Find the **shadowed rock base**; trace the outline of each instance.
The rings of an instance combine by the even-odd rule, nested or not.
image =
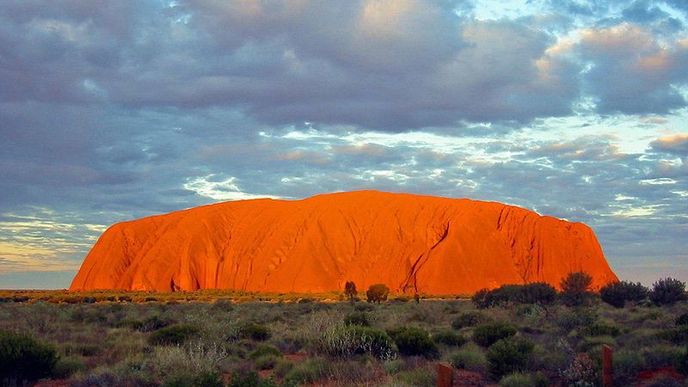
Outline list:
[[[572,223],[499,203],[372,191],[357,191],[322,195],[295,201],[263,199],[220,203],[116,224],[104,232],[87,256],[71,286],[70,290],[111,289],[172,291],[216,288],[263,292],[318,292],[341,291],[346,281],[353,280],[361,291],[375,283],[385,283],[395,293],[421,293],[430,295],[469,294],[486,287],[491,288],[504,284],[544,281],[558,287],[561,279],[572,271],[584,271],[592,275],[596,287],[618,279],[607,263],[593,231],[583,223]]]

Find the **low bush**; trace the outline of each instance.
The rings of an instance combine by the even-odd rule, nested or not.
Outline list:
[[[276,348],[272,346],[268,345],[259,345],[256,349],[249,354],[249,359],[256,359],[263,356],[272,356],[279,357],[283,356],[281,352]]]
[[[297,385],[313,383],[327,376],[329,365],[322,359],[317,358],[306,360],[297,364],[288,371],[284,377],[286,385]]]
[[[156,315],[154,315],[142,321],[135,321],[131,323],[131,327],[136,330],[142,332],[152,332],[160,329],[170,325],[174,322],[168,319],[163,319]]]
[[[509,338],[500,340],[496,342],[488,348],[486,355],[488,363],[488,368],[491,374],[497,377],[501,377],[508,374],[525,370],[530,353],[534,350],[534,344],[525,338],[517,337],[511,337]]]
[[[471,327],[484,322],[488,320],[482,313],[478,312],[466,312],[456,317],[452,322],[452,328],[459,330],[466,327]]]
[[[316,346],[316,351],[332,356],[336,356],[346,358],[356,355],[368,353],[380,359],[390,359],[394,357],[395,353],[391,338],[383,331],[375,328],[338,324],[326,329],[320,337]]]
[[[651,291],[649,297],[652,302],[658,305],[669,305],[688,299],[688,295],[685,289],[685,283],[676,279],[670,278],[661,279],[654,283]]]
[[[220,375],[215,372],[201,372],[196,374],[184,373],[177,373],[169,376],[163,381],[162,386],[167,387],[224,387],[224,383]],[[239,386],[247,386],[244,384],[239,384]]]
[[[599,378],[597,368],[594,362],[587,353],[578,353],[573,359],[571,363],[561,374],[562,377],[568,386],[596,386],[599,382]]]
[[[678,367],[683,354],[682,348],[675,346],[662,344],[641,348],[640,353],[648,369],[656,369],[668,367]]]
[[[636,283],[625,281],[621,281],[619,282],[613,282],[603,286],[600,290],[600,296],[603,301],[617,308],[623,308],[626,302],[639,302],[647,298],[650,290],[648,289],[640,283]]]
[[[534,374],[514,373],[503,377],[499,382],[499,387],[545,387],[549,386],[549,381],[545,375],[539,372]]]
[[[549,284],[541,282],[522,285],[510,284],[501,286],[492,290],[483,289],[476,293],[472,299],[475,305],[479,308],[484,308],[509,304],[532,304],[549,305],[556,301],[557,293],[555,289]]]
[[[58,359],[56,349],[52,346],[41,342],[28,335],[4,331],[0,330],[0,384],[17,384],[21,385],[45,377],[50,376],[53,371]]]
[[[465,337],[453,331],[447,330],[441,331],[433,334],[432,338],[435,343],[439,344],[443,344],[449,346],[454,346],[458,347],[463,345],[468,341]]]
[[[382,284],[375,284],[370,286],[366,293],[367,301],[370,303],[379,303],[387,300],[390,290],[386,285]]]
[[[575,306],[588,305],[594,298],[594,294],[592,291],[592,278],[588,273],[582,272],[575,272],[570,274],[562,280],[560,285],[561,289],[560,298],[563,303],[568,306]]]
[[[400,354],[407,356],[422,356],[428,358],[437,358],[439,355],[439,351],[436,345],[430,338],[428,332],[420,328],[414,327],[400,327],[386,331],[388,334],[394,341]]]
[[[57,360],[51,375],[59,379],[64,379],[68,378],[77,372],[84,371],[86,367],[82,358],[78,357],[62,357]]]
[[[677,317],[675,321],[675,325],[678,326],[688,326],[688,313],[683,313],[683,314]]]
[[[200,329],[194,325],[182,324],[177,325],[171,325],[156,331],[150,335],[148,340],[151,345],[180,345],[192,338],[198,336]]]
[[[477,326],[474,330],[473,335],[473,340],[478,344],[484,347],[488,347],[490,346],[499,340],[507,338],[516,334],[518,330],[513,325],[503,322],[498,321],[498,322],[489,323]]]
[[[458,351],[449,356],[449,361],[452,366],[458,369],[462,369],[475,372],[485,372],[487,369],[487,360],[482,352],[477,348],[470,349],[466,348]]]
[[[677,368],[679,372],[680,372],[684,375],[688,375],[688,345],[686,345],[683,354],[678,360],[678,364]]]
[[[253,360],[254,366],[255,364],[256,369],[261,370],[273,369],[276,365],[279,359],[279,357],[272,355],[263,355]]]
[[[434,369],[427,367],[419,367],[402,371],[395,375],[395,385],[408,386],[432,386],[436,385],[436,373]]]
[[[347,315],[344,319],[344,323],[347,325],[370,326],[370,323],[368,314],[364,312],[355,311]]]
[[[585,327],[594,324],[597,318],[595,311],[590,308],[576,308],[574,309],[562,308],[557,315],[555,319],[556,325],[566,332],[568,332],[576,328]]]
[[[490,295],[490,290],[485,288],[478,291],[473,295],[471,299],[473,303],[476,307],[480,309],[484,309],[492,306]]]
[[[614,383],[616,385],[630,385],[634,380],[639,372],[646,368],[645,360],[639,351],[623,350],[624,349],[615,352],[613,357]]]
[[[257,341],[265,341],[271,337],[271,333],[270,329],[266,326],[261,324],[253,323],[246,323],[239,328],[239,336],[243,338],[251,339]]]
[[[591,325],[587,326],[582,329],[582,332],[584,335],[596,337],[599,336],[610,336],[614,337],[618,336],[621,332],[618,327],[601,322],[596,322]]]
[[[257,373],[253,372],[242,372],[236,371],[232,373],[229,384],[227,384],[227,387],[277,387],[277,384],[270,379],[261,379]]]
[[[354,305],[354,310],[362,312],[369,312],[375,310],[375,308],[373,305],[364,303],[358,303]]]
[[[660,339],[666,340],[678,345],[684,344],[688,344],[688,326],[678,326],[678,327],[661,331],[656,336]]]

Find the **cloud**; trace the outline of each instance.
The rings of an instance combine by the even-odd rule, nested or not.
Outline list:
[[[658,138],[658,139],[650,143],[651,148],[655,151],[675,155],[684,158],[688,157],[688,134],[675,134],[677,135],[672,135]]]
[[[637,114],[660,114],[686,106],[686,101],[677,87],[686,84],[688,76],[682,69],[688,65],[688,44],[683,40],[672,39],[663,44],[647,30],[639,26],[625,22],[608,28],[583,30],[576,49],[582,60],[589,63],[589,69],[584,75],[584,90],[595,99],[597,111],[604,114],[618,113]]]
[[[180,1],[171,3],[122,1],[116,3],[5,1],[0,16],[0,199],[0,270],[45,267],[74,270],[103,226],[119,221],[225,200],[241,200],[261,197],[302,198],[316,193],[369,188],[501,201],[593,225],[614,265],[649,263],[657,257],[677,266],[685,246],[688,181],[685,132],[688,47],[684,31],[685,7],[681,1],[565,1],[533,0],[527,7],[503,11],[491,2],[348,1],[344,2]]]
[[[220,200],[224,201],[229,200],[246,200],[264,198],[279,198],[279,196],[267,195],[259,195],[242,192],[238,185],[235,177],[221,178],[211,173],[210,175],[189,179],[189,181],[183,185],[184,189],[192,191],[202,196],[216,200]]]

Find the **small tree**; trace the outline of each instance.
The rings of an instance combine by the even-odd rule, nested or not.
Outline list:
[[[649,291],[640,283],[635,283],[624,281],[619,282],[613,282],[603,286],[600,290],[600,296],[603,301],[617,308],[623,308],[627,301],[634,302],[638,302],[647,298]]]
[[[582,272],[573,272],[563,279],[561,283],[561,298],[564,303],[569,306],[578,306],[586,304],[591,300],[592,296],[591,285],[592,287],[592,278],[589,274]]]
[[[349,300],[352,304],[355,302],[357,294],[356,284],[352,281],[347,281],[345,284],[344,294]]]
[[[53,346],[41,342],[26,334],[19,334],[7,331],[0,330],[0,385],[22,385],[51,375],[58,359],[57,351]]]
[[[654,283],[650,295],[650,300],[657,305],[670,305],[676,302],[688,299],[688,294],[686,294],[685,285],[682,281],[668,277],[669,278],[661,279]]]
[[[389,293],[389,289],[386,285],[382,284],[375,284],[370,286],[366,293],[367,301],[373,303],[379,303],[387,300]]]

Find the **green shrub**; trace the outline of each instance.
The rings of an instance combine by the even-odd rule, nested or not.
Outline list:
[[[582,331],[584,335],[596,337],[597,336],[609,336],[616,337],[621,333],[618,327],[601,322],[598,322],[591,325],[585,327]]]
[[[80,357],[62,357],[57,360],[51,375],[59,379],[64,379],[68,378],[72,375],[80,371],[84,371],[86,367],[83,361]]]
[[[436,385],[436,373],[433,369],[426,367],[418,367],[411,369],[402,371],[396,374],[394,379],[398,382],[394,385],[411,386],[432,386]]]
[[[501,377],[507,374],[525,370],[530,353],[534,350],[534,344],[525,338],[517,337],[511,337],[509,338],[500,340],[496,342],[488,348],[486,356],[488,363],[488,368],[491,374],[497,377]]]
[[[533,304],[548,305],[556,301],[557,293],[555,289],[549,284],[542,282],[538,282],[522,285],[511,284],[503,285],[493,290],[483,289],[479,291],[473,296],[472,300],[478,308],[484,308],[509,304]]]
[[[592,277],[588,274],[584,272],[574,272],[565,277],[560,284],[561,290],[560,298],[563,303],[568,306],[576,306],[587,305],[590,303],[594,296],[591,290],[592,282]]]
[[[459,330],[465,327],[471,327],[486,321],[487,319],[482,313],[478,312],[466,312],[456,317],[452,322],[452,328]]]
[[[613,357],[614,383],[616,385],[628,385],[632,383],[639,372],[645,369],[646,365],[643,357],[639,351],[631,350],[622,350],[624,349],[615,352]]]
[[[476,348],[475,350],[465,349],[460,350],[454,353],[449,357],[449,361],[452,365],[454,367],[458,369],[462,369],[475,372],[483,372],[487,370],[487,361],[484,354]]]
[[[658,333],[657,336],[660,339],[667,340],[673,343],[678,345],[683,344],[688,344],[688,326],[683,325],[675,328],[664,330]]]
[[[422,356],[428,358],[437,358],[439,355],[439,351],[436,345],[430,338],[428,332],[420,328],[414,327],[400,327],[398,328],[392,329],[387,332],[394,341],[398,349],[400,354],[407,356]]]
[[[310,383],[314,383],[326,376],[329,368],[326,362],[321,359],[316,358],[314,359],[308,359],[295,365],[294,367],[289,370],[285,376],[285,384],[291,384],[298,385]]]
[[[279,358],[279,357],[272,355],[264,355],[257,358],[253,361],[255,366],[257,369],[262,370],[271,369],[275,367]]]
[[[613,347],[617,346],[616,345],[616,341],[610,336],[600,336],[596,337],[590,338],[585,338],[579,342],[576,348],[578,352],[591,352],[597,349],[601,348],[601,346],[606,345]]]
[[[173,321],[166,319],[162,319],[156,315],[148,318],[142,321],[135,321],[131,323],[131,327],[136,330],[142,332],[152,332],[160,329],[170,325]]]
[[[230,382],[226,387],[275,387],[278,385],[269,379],[261,379],[256,372],[244,372],[234,371],[231,376]]]
[[[239,328],[239,333],[242,338],[248,338],[257,341],[264,341],[270,338],[271,334],[270,329],[266,326],[261,324],[251,323],[246,323]]]
[[[660,344],[642,348],[640,352],[648,369],[655,369],[669,367],[674,367],[678,368],[681,358],[683,354],[683,350],[679,347],[664,344]]]
[[[534,374],[513,373],[502,378],[499,383],[499,387],[545,387],[549,386],[549,381],[545,375],[539,372]]]
[[[347,315],[344,319],[344,323],[347,325],[370,326],[370,323],[368,314],[364,312],[355,311]]]
[[[288,360],[284,358],[278,358],[273,369],[274,371],[274,375],[280,378],[284,378],[287,374],[294,366],[294,364]]]
[[[684,313],[675,319],[675,325],[680,326],[688,326],[688,313]]]
[[[670,278],[661,279],[654,283],[650,295],[650,300],[657,305],[669,305],[688,299],[685,289],[685,284],[679,280],[676,279]]]
[[[283,356],[281,352],[276,348],[272,346],[268,345],[259,345],[256,349],[249,354],[249,359],[256,359],[263,356],[272,356],[279,357]]]
[[[575,386],[588,387],[597,386],[599,378],[596,367],[594,362],[587,353],[579,353],[574,358],[570,365],[561,373],[564,380],[568,386]]]
[[[540,317],[545,313],[545,309],[539,304],[526,304],[524,305],[519,305],[516,309],[516,315],[521,318],[529,318],[531,319]]]
[[[473,334],[473,340],[478,344],[484,347],[488,347],[490,346],[499,340],[507,338],[516,334],[517,330],[514,326],[505,322],[498,321],[498,322],[489,323],[481,325],[475,328]]]
[[[579,308],[571,309],[565,308],[559,312],[556,318],[555,323],[562,329],[567,332],[568,332],[575,328],[590,326],[596,321],[597,317],[596,312],[591,308]]]
[[[647,298],[649,293],[648,289],[640,283],[635,283],[624,281],[619,282],[615,282],[607,284],[600,289],[600,296],[603,301],[617,308],[623,308],[626,302],[639,302]]]
[[[541,282],[536,282],[522,285],[519,302],[522,303],[531,304],[548,305],[554,303],[557,298],[557,292],[554,287],[553,287],[547,283]]]
[[[19,334],[0,330],[0,384],[8,383],[9,384],[16,382],[21,385],[24,382],[30,382],[51,375],[58,359],[57,352],[53,346],[40,342],[30,336],[23,334]]]
[[[475,306],[480,309],[484,309],[492,306],[491,301],[490,295],[490,289],[485,288],[478,291],[473,295],[471,299]]]
[[[683,354],[678,360],[678,365],[677,367],[678,371],[685,375],[688,375],[688,345],[687,345]]]
[[[359,303],[355,304],[354,308],[356,311],[365,312],[369,312],[375,310],[375,307],[372,305],[364,303]]]
[[[366,293],[367,301],[371,303],[379,303],[387,300],[390,290],[386,285],[382,284],[375,284],[370,286]]]
[[[161,329],[151,334],[148,340],[151,345],[180,345],[192,338],[198,336],[200,329],[194,325],[182,324],[177,325],[172,325]]]
[[[332,326],[324,331],[317,344],[317,351],[332,356],[347,358],[356,355],[368,353],[380,359],[389,359],[395,357],[395,352],[390,338],[384,331],[374,328],[351,325],[349,326],[341,324]]]
[[[449,346],[456,346],[458,347],[463,345],[468,341],[465,337],[455,332],[449,330],[445,330],[435,333],[432,337],[433,341],[438,344],[443,344]]]
[[[215,372],[201,372],[196,374],[182,373],[178,373],[168,376],[163,382],[162,387],[224,387],[224,384],[219,374]]]

